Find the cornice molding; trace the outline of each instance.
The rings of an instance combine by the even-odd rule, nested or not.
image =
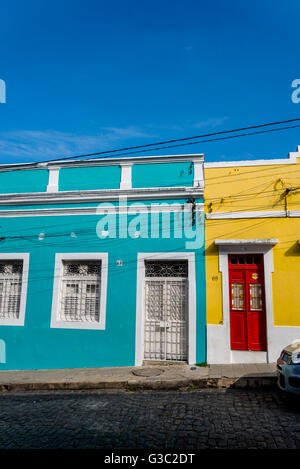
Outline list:
[[[174,199],[190,197],[203,197],[204,191],[202,187],[167,187],[161,188],[156,188],[121,189],[106,189],[86,191],[70,191],[50,192],[28,193],[0,194],[0,205],[28,205],[58,203],[76,203],[91,202],[116,201],[125,196],[129,200]]]
[[[244,246],[263,245],[274,246],[278,243],[278,239],[273,238],[275,239],[216,239],[214,243],[215,243],[216,246],[228,247],[226,246]]]
[[[289,210],[287,211],[283,210],[281,211],[261,211],[246,212],[241,211],[239,212],[225,212],[207,213],[205,217],[208,220],[231,219],[241,219],[274,218],[289,218],[300,217],[300,210]]]
[[[210,220],[229,219],[241,219],[264,218],[280,218],[288,216],[286,211],[261,211],[245,212],[242,211],[238,212],[226,212],[206,213],[206,219]]]
[[[144,156],[123,157],[115,158],[98,158],[83,160],[64,160],[49,162],[8,164],[0,165],[0,172],[5,171],[25,170],[42,169],[49,169],[53,167],[57,169],[81,167],[100,166],[108,166],[117,165],[119,166],[127,164],[157,164],[192,161],[200,162],[204,162],[204,154],[185,154],[183,155],[166,155]]]
[[[82,207],[60,208],[46,208],[7,210],[0,210],[0,218],[38,217],[43,216],[64,216],[87,215],[114,215],[124,213],[131,215],[145,213],[143,214],[160,213],[181,213],[185,212],[192,213],[192,204],[188,203],[186,204],[155,204],[147,205],[137,204],[124,206],[106,207],[105,206],[99,207]],[[203,212],[203,204],[201,203],[195,205],[195,211],[199,213]]]
[[[237,167],[256,166],[282,165],[293,164],[297,164],[297,158],[300,158],[300,146],[297,146],[297,151],[289,153],[287,158],[275,159],[248,160],[227,161],[217,162],[211,162],[204,163],[204,169],[215,168]]]

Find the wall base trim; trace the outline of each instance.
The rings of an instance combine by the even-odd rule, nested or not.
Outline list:
[[[271,326],[268,330],[268,352],[255,352],[230,350],[229,342],[228,340],[229,328],[224,325],[211,324],[207,324],[207,364],[214,364],[247,363],[272,363],[276,362],[283,348],[298,339],[300,342],[300,326]]]

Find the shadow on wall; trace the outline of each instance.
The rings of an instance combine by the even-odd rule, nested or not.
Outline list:
[[[218,255],[218,248],[214,243],[213,241],[205,250],[204,253],[205,251],[205,256],[209,256],[213,255],[214,256]]]
[[[290,248],[285,251],[284,256],[295,256],[299,257],[300,255],[300,246],[297,240]]]

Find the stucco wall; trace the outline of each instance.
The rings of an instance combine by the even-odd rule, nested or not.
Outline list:
[[[293,164],[273,164],[245,166],[235,166],[213,167],[205,169],[205,210],[208,215],[205,224],[206,244],[205,248],[206,266],[208,361],[218,363],[234,362],[238,359],[230,349],[228,324],[224,324],[223,307],[222,300],[224,295],[219,262],[219,248],[213,243],[217,239],[278,239],[278,243],[271,248],[273,268],[270,288],[266,293],[272,303],[272,316],[268,322],[268,361],[275,361],[282,347],[291,341],[300,337],[300,315],[299,311],[300,297],[300,246],[297,242],[300,238],[300,218],[296,211],[300,209],[300,186],[299,181],[300,161],[298,157]],[[255,361],[267,361],[262,355],[255,357],[249,358]]]
[[[45,191],[48,183],[48,169],[40,169],[38,170],[16,171],[10,171],[0,172],[0,194],[11,193],[37,192],[41,192]]]
[[[0,363],[0,368],[4,370],[13,369],[34,369],[112,366],[129,366],[135,364],[136,296],[137,272],[137,253],[142,252],[177,252],[184,249],[185,240],[172,237],[168,239],[100,239],[95,232],[100,216],[78,216],[54,217],[10,218],[1,219],[1,236],[6,237],[0,244],[0,252],[26,252],[30,254],[25,326],[0,326],[0,339],[6,342],[6,363]],[[91,330],[59,329],[50,328],[55,256],[57,252],[61,253],[74,252],[108,252],[108,276],[106,322],[106,330]],[[197,314],[196,318],[197,330],[196,361],[202,362],[206,361],[205,312],[205,277],[204,244],[196,252]],[[117,260],[123,260],[122,268],[116,265]],[[39,239],[39,233],[44,233],[44,239]],[[200,229],[204,230],[202,222]]]
[[[62,191],[83,190],[104,189],[114,189],[119,188],[121,175],[121,167],[116,165],[114,166],[87,167],[79,168],[61,168],[59,174],[59,190]]]

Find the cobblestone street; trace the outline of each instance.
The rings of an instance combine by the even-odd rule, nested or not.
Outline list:
[[[211,389],[197,391],[175,392],[146,392],[88,391],[45,392],[5,394],[0,394],[0,448],[67,448],[148,449],[255,448],[300,448],[300,399],[294,399],[276,390]]]

